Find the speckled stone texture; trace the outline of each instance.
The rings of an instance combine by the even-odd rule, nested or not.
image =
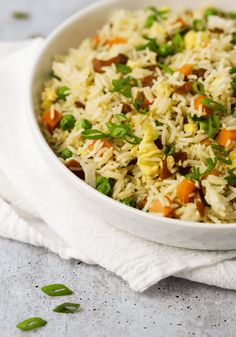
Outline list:
[[[172,278],[163,281],[142,294],[137,294],[130,290],[127,284],[115,276],[99,267],[90,266],[74,261],[65,261],[43,249],[4,239],[0,239],[0,337],[21,337],[25,336],[50,337],[141,337],[145,336],[156,337],[236,337],[236,292],[229,291]],[[77,10],[95,1],[91,0],[14,0],[8,1],[0,0],[0,40],[20,40],[36,35],[47,35],[55,26]],[[74,296],[63,298],[52,298],[48,297],[40,291],[40,286],[56,282],[64,283],[74,291]],[[18,322],[31,316],[40,316],[49,322],[46,326],[34,332],[23,333],[14,327]],[[81,303],[81,311],[73,315],[57,314],[51,311],[56,305],[69,300]],[[12,11],[26,11],[31,14],[30,19],[20,21],[12,18]]]

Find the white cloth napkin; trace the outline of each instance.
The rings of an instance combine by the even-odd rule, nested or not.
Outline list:
[[[106,224],[84,208],[76,199],[58,180],[46,166],[34,143],[27,121],[25,111],[24,96],[25,84],[32,61],[43,44],[43,40],[37,39],[30,43],[16,44],[0,44],[0,173],[0,236],[29,243],[34,245],[46,247],[64,259],[75,258],[90,264],[97,264],[115,273],[127,281],[132,289],[142,292],[160,280],[171,275],[226,288],[236,289],[236,262],[232,259],[236,258],[236,251],[224,252],[217,252],[197,251],[168,247],[160,244],[149,242],[126,233]]]

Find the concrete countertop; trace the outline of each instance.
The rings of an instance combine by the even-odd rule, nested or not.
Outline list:
[[[145,336],[170,337],[236,337],[236,331],[235,315],[236,311],[236,292],[224,290],[174,278],[169,278],[154,286],[143,294],[138,294],[129,289],[128,285],[117,277],[99,267],[85,265],[76,261],[63,261],[57,256],[43,249],[4,239],[0,239],[0,258],[1,262],[0,283],[0,337],[17,337],[26,336],[49,337],[100,337],[104,336],[115,337],[141,337]],[[14,0],[8,1],[0,0],[0,40],[20,40],[37,35],[47,35],[55,26],[77,10],[95,1],[93,0]],[[69,300],[81,303],[81,311],[74,315],[60,315],[52,312],[52,308],[65,301],[61,298],[49,298],[40,291],[39,287],[50,283],[62,283],[74,290],[74,294]],[[44,318],[49,322],[46,326],[36,331],[25,333],[16,329],[15,325],[20,321],[31,316],[39,316]],[[25,11],[31,14],[29,20],[14,20],[11,13],[15,11]]]

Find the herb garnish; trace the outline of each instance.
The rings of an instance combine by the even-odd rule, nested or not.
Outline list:
[[[54,308],[53,311],[59,313],[74,313],[79,310],[80,306],[80,304],[74,303],[66,302],[64,303],[59,305]]]
[[[175,145],[176,144],[170,144],[166,146],[163,151],[165,155],[169,155],[169,156],[174,154],[176,152]]]
[[[138,51],[145,50],[147,48],[151,51],[157,53],[159,52],[159,47],[156,42],[156,39],[154,38],[150,38],[145,35],[143,35],[143,38],[148,41],[146,44],[140,45],[136,47],[137,52]]]
[[[27,319],[17,324],[16,327],[21,330],[25,331],[29,331],[43,326],[47,324],[47,321],[39,317],[33,317],[28,319]]]
[[[69,288],[64,285],[60,284],[50,284],[52,285],[47,285],[42,287],[41,290],[46,294],[49,296],[65,296],[73,294],[73,293]]]
[[[199,181],[203,176],[207,174],[213,169],[214,169],[217,163],[217,159],[213,160],[211,158],[207,158],[206,161],[207,166],[206,170],[201,173],[199,167],[192,167],[192,168],[189,174],[186,175],[186,179],[187,178],[193,181]]]
[[[131,67],[127,66],[129,65],[123,64],[116,64],[116,66],[117,72],[121,73],[126,74],[130,73],[132,71]]]
[[[138,137],[131,133],[130,134],[131,127],[129,124],[123,125],[125,124],[108,124],[108,132],[106,133],[96,129],[84,130],[81,134],[87,139],[95,140],[107,138],[119,139],[123,139],[132,144],[138,144],[141,142],[141,138]]]
[[[152,27],[153,23],[159,19],[160,18],[164,20],[168,19],[167,18],[166,15],[169,11],[169,9],[167,9],[159,10],[154,7],[149,7],[148,9],[152,11],[154,13],[147,17],[145,24],[145,27],[148,28]]]
[[[158,61],[157,66],[161,69],[162,69],[164,73],[167,73],[174,74],[175,71],[165,64],[159,63]]]
[[[234,172],[236,171],[236,167],[232,169],[230,169],[227,171],[228,175],[228,176],[225,177],[225,180],[232,186],[236,187],[236,176]]]
[[[112,92],[118,92],[124,96],[128,98],[131,98],[131,88],[136,86],[138,85],[137,80],[129,76],[128,76],[125,78],[114,80],[112,80],[112,86],[113,84]]]
[[[212,149],[216,156],[216,159],[222,162],[227,165],[231,165],[232,163],[232,162],[229,157],[229,153],[226,151],[224,147],[218,144],[211,144]]]
[[[195,19],[193,22],[192,26],[194,31],[203,31],[205,30],[205,26],[203,21],[199,19]]]
[[[200,128],[201,129],[208,133],[209,138],[213,139],[218,133],[220,129],[220,121],[218,116],[213,112],[209,118],[199,117],[194,116],[192,119],[195,122],[199,124]]]
[[[195,93],[202,95],[205,93],[205,89],[203,83],[199,82],[194,82],[193,85],[193,89]]]
[[[30,18],[30,14],[27,12],[20,11],[16,11],[12,13],[12,17],[15,19],[20,20],[25,20]]]

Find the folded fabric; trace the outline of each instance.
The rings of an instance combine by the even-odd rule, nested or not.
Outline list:
[[[64,259],[75,258],[90,264],[97,264],[115,273],[127,281],[132,289],[136,291],[143,291],[165,277],[172,275],[231,289],[236,289],[236,262],[232,259],[236,258],[236,251],[214,252],[190,250],[170,247],[147,241],[131,235],[105,223],[90,210],[86,210],[86,203],[83,199],[79,200],[72,190],[67,189],[53,174],[46,165],[37,149],[26,116],[24,101],[27,79],[34,59],[44,42],[41,38],[33,41],[21,44],[0,44],[0,130],[1,134],[0,151],[0,235],[4,237],[30,243],[34,245],[46,247]]]

